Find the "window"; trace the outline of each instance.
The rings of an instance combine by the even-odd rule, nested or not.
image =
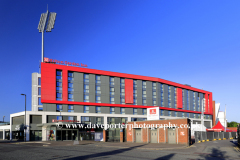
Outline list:
[[[100,84],[101,82],[101,77],[98,75],[96,75],[96,84]]]
[[[41,95],[41,87],[38,87],[38,95]]]
[[[38,111],[43,111],[43,108],[42,107],[38,107]]]
[[[134,103],[132,104],[137,105],[137,80],[133,80],[133,101]]]
[[[147,115],[147,109],[143,109],[142,112],[143,110],[143,115]]]
[[[57,120],[63,120],[62,117],[63,116],[57,116]]]
[[[110,107],[110,114],[115,114],[115,108],[114,107]]]
[[[114,85],[114,77],[110,77],[110,85]]]
[[[58,112],[62,112],[63,110],[62,105],[59,105],[58,103],[56,110]]]
[[[137,105],[137,99],[134,99],[134,105]]]
[[[41,101],[41,97],[38,97],[38,105],[42,105]]]
[[[171,108],[172,108],[171,103],[171,97],[172,99],[171,94],[171,86],[168,86],[168,107]]]
[[[146,81],[142,81],[142,88],[145,89],[146,87]]]
[[[89,102],[89,95],[84,95],[84,102]]]
[[[73,121],[74,119],[74,117],[73,116],[69,116],[68,119],[69,120]]]
[[[120,86],[123,87],[125,86],[125,79],[121,78],[120,81]]]
[[[148,105],[146,103],[146,99],[143,99],[143,105]]]
[[[185,117],[185,113],[182,113],[182,117]]]
[[[136,115],[137,115],[137,108],[133,108],[133,114]]]
[[[86,124],[90,124],[91,120],[91,118],[89,117],[81,117],[81,122]]]
[[[84,83],[89,83],[89,74],[84,74]]]
[[[96,113],[101,113],[101,108],[102,107],[98,106],[96,108]]]
[[[163,102],[164,94],[164,88],[162,83],[161,85],[161,106],[164,106],[164,100]]]
[[[168,111],[168,116],[172,117],[170,116],[172,116],[172,112],[170,111]]]
[[[115,95],[114,82],[114,77],[110,77],[110,81],[109,86],[110,84],[109,88],[110,86],[110,102],[111,104],[115,104],[114,93]]]
[[[176,111],[174,116],[177,117],[177,113]]]
[[[68,112],[74,112],[74,108],[73,105],[68,105]]]
[[[163,116],[164,116],[164,111],[162,110],[160,110],[160,115]]]
[[[62,71],[61,70],[57,70],[56,73],[56,100],[60,100],[61,102],[62,98]]]
[[[121,109],[120,113],[123,114],[125,114],[125,108],[121,108]]]
[[[89,106],[84,106],[84,113],[89,113]]]
[[[110,97],[110,103],[112,104],[116,103],[114,101],[114,97]]]
[[[101,96],[97,95],[96,98],[96,103],[101,103]]]
[[[187,118],[191,118],[189,116],[189,113],[187,113]]]
[[[96,117],[96,124],[102,124],[102,117]]]
[[[74,101],[73,91],[74,91],[73,87],[74,79],[73,74],[74,76],[73,72],[68,72],[68,101]]]
[[[38,77],[38,85],[41,85],[41,79],[42,78]]]

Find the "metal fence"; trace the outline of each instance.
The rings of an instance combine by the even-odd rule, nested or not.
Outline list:
[[[195,131],[195,142],[197,142],[205,140],[205,141],[208,140],[213,141],[211,140],[217,139],[215,140],[222,139],[226,138],[227,139],[232,138],[236,138],[236,132],[207,132]]]

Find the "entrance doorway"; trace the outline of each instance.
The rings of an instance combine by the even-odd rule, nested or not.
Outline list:
[[[171,144],[176,144],[176,129],[170,128],[168,128],[168,143]]]
[[[157,139],[157,130],[151,130],[151,143],[157,143],[158,142]]]
[[[141,129],[137,129],[135,130],[136,132],[136,142],[140,143],[141,141],[142,143],[142,138]]]
[[[57,140],[58,141],[73,140],[78,140],[78,130],[57,130],[57,136],[56,134]]]

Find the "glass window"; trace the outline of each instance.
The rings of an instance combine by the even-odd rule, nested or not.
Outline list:
[[[89,90],[89,85],[86,85],[85,83],[84,88],[85,90]]]
[[[100,76],[98,75],[96,75],[96,80],[100,80]]]
[[[185,113],[182,113],[182,117],[185,117]]]
[[[170,111],[168,111],[168,116],[172,117],[170,116],[172,116],[172,112]]]
[[[110,82],[114,82],[114,77],[110,77]]]
[[[84,95],[84,102],[89,102],[89,95]]]
[[[134,105],[137,105],[137,99],[134,99]]]
[[[102,107],[98,106],[96,108],[96,113],[101,113],[101,108]]]
[[[41,101],[41,97],[38,97],[38,105],[42,105]]]
[[[133,80],[133,84],[137,84],[137,80]]]
[[[70,88],[73,88],[73,83],[68,83],[68,87]]]
[[[41,85],[41,79],[42,78],[38,77],[38,85]]]
[[[84,74],[84,79],[89,79],[89,74]]]
[[[133,108],[133,114],[136,115],[137,115],[137,108]]]
[[[96,90],[100,90],[99,91],[101,90],[100,86],[96,86]]]
[[[144,81],[143,80],[142,85],[146,86],[146,81]]]
[[[121,108],[121,114],[125,114],[125,108]]]
[[[38,87],[38,95],[41,95],[41,87]]]
[[[147,115],[147,109],[143,109],[143,115]]]
[[[124,93],[125,91],[125,89],[121,88],[121,92]]]
[[[73,116],[69,116],[68,119],[68,120],[72,120],[73,122],[74,118]]]
[[[89,106],[84,106],[84,113],[89,113]]]
[[[68,105],[68,112],[74,112],[74,108],[73,105]]]
[[[38,107],[38,111],[43,111],[43,108],[42,107]]]
[[[143,105],[146,105],[146,99],[143,99]]]
[[[177,117],[177,112],[175,112],[175,117]]]
[[[63,120],[62,117],[63,116],[57,116],[57,120]]]
[[[57,98],[62,98],[62,93],[57,93]]]
[[[96,124],[102,124],[102,118],[100,117],[96,117]]]
[[[57,81],[56,84],[57,87],[62,87],[62,82]]]
[[[63,108],[62,110],[62,105],[59,105],[58,103],[56,110],[58,112],[62,112]]]
[[[57,71],[56,76],[62,76],[62,71],[58,70]]]
[[[164,111],[162,110],[160,110],[160,115],[163,116],[164,116]]]
[[[110,107],[110,114],[115,114],[115,108],[114,107]]]

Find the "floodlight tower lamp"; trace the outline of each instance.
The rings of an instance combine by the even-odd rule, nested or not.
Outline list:
[[[42,31],[42,47],[41,62],[43,62],[44,56],[44,32],[46,29],[46,32],[51,32],[51,31],[54,27],[56,17],[56,13],[54,12],[49,12],[48,9],[46,13],[42,13],[40,19],[38,27],[38,29],[41,34]]]

